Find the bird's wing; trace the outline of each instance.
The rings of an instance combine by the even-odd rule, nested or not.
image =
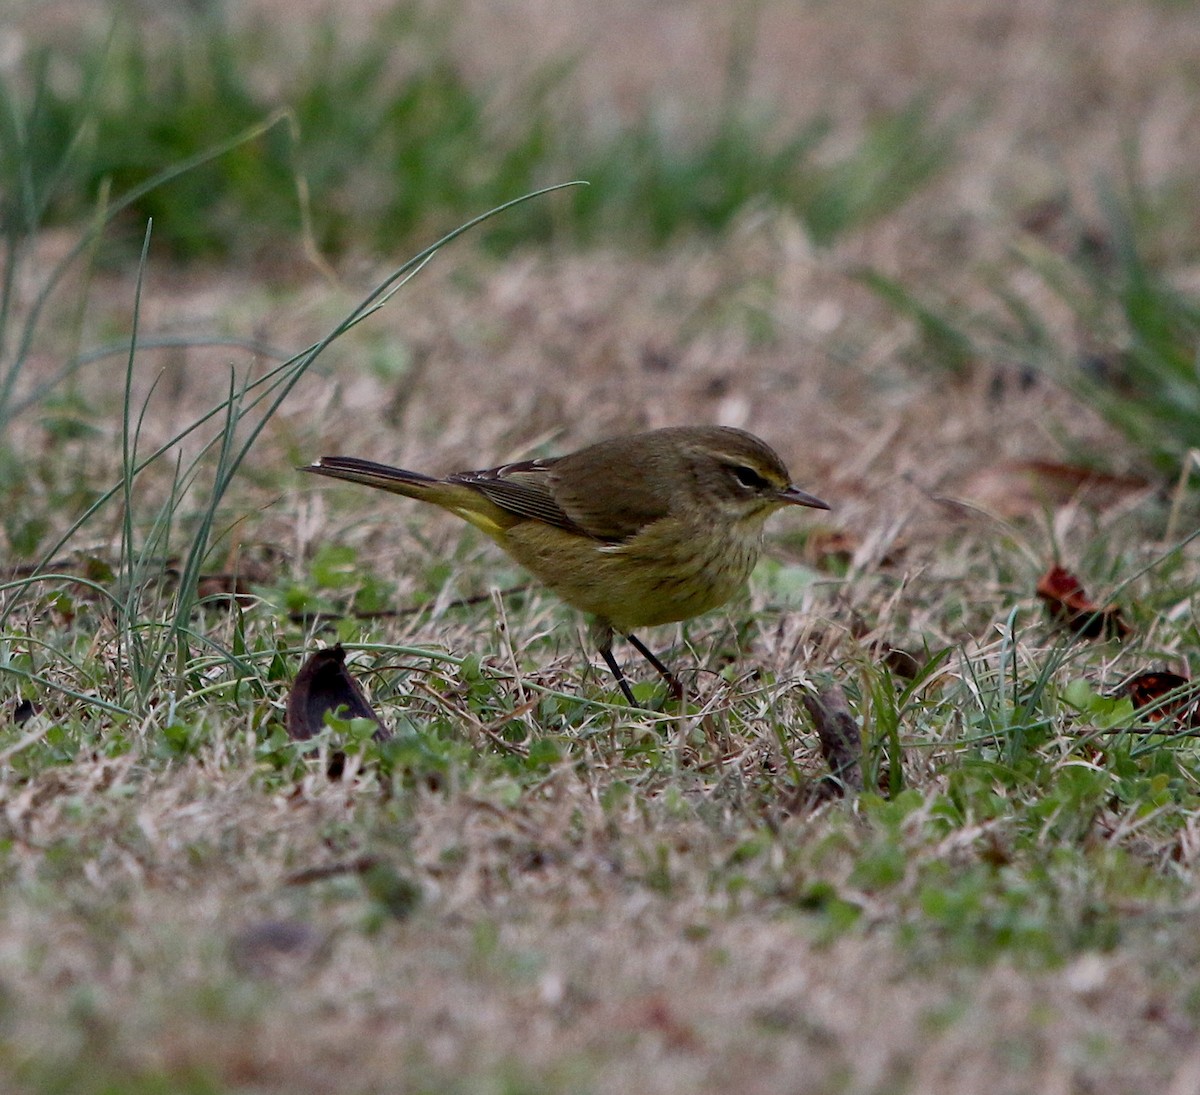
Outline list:
[[[551,470],[555,459],[525,461],[477,471],[458,473],[447,477],[447,481],[472,487],[501,508],[519,517],[535,520],[584,536],[593,535],[575,520],[555,499]]]
[[[559,459],[553,472],[555,501],[574,522],[596,538],[615,543],[627,541],[671,513],[671,485],[681,472],[675,463],[662,457],[648,462],[629,450],[626,439],[612,439]],[[603,481],[597,483],[594,468],[603,467]],[[577,469],[576,460],[591,470],[586,474]]]
[[[623,439],[614,439],[567,456],[519,462],[480,471],[451,475],[447,481],[470,485],[500,507],[516,515],[536,520],[607,543],[621,543],[630,539],[651,524],[669,514],[671,473],[678,474],[676,467],[664,467],[629,458]],[[605,482],[596,483],[594,473],[578,472],[574,466],[576,460],[586,461],[588,470],[598,463],[605,468]]]

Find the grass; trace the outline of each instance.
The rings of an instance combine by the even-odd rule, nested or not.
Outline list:
[[[0,977],[34,986],[2,1035],[11,1082],[28,1091],[327,1089],[375,1085],[398,1060],[418,1090],[567,1090],[648,1068],[669,1089],[670,1066],[698,1051],[774,1069],[781,1054],[804,1046],[824,1084],[856,1066],[855,1039],[838,1032],[837,1010],[797,995],[778,971],[780,948],[809,971],[833,961],[841,978],[823,991],[855,1013],[919,973],[918,1032],[894,1021],[878,1033],[895,1082],[907,1084],[914,1038],[946,1046],[965,1028],[958,1001],[965,984],[988,991],[1008,969],[1034,985],[1090,962],[1106,970],[1130,947],[1162,963],[1187,946],[1188,847],[1198,800],[1193,739],[1150,724],[1103,694],[1146,657],[1191,659],[1195,570],[1188,543],[1149,556],[1140,536],[1112,531],[1088,558],[1153,637],[1151,649],[1074,641],[1049,629],[1032,603],[1036,532],[988,557],[972,548],[963,581],[920,604],[932,634],[973,623],[911,683],[896,677],[851,636],[775,644],[788,620],[838,618],[818,583],[800,584],[799,614],[770,599],[790,586],[777,575],[729,619],[695,624],[677,662],[730,666],[729,677],[699,675],[689,707],[657,716],[627,710],[561,638],[570,614],[536,591],[491,604],[437,607],[441,555],[433,544],[407,559],[429,582],[410,622],[358,623],[351,610],[361,592],[389,579],[353,549],[322,548],[295,579],[266,581],[246,604],[183,593],[212,560],[203,548],[244,424],[247,393],[235,387],[218,407],[202,493],[184,494],[180,469],[138,459],[136,406],[125,399],[122,547],[107,577],[18,580],[7,585],[2,653],[6,710],[24,693],[43,707],[4,747],[9,818],[5,917],[26,944],[0,961]],[[314,636],[305,616],[292,615],[296,586],[346,616],[323,632],[343,638],[395,737],[380,744],[342,724],[303,744],[282,734],[281,700]],[[869,791],[849,807],[803,808],[804,792],[822,771],[803,713],[802,689],[827,678],[845,684],[862,722]],[[850,595],[873,629],[900,629],[886,574],[857,577]],[[1194,979],[1180,973],[1172,983],[1144,982],[1173,1015],[1191,1015]],[[371,1054],[348,1059],[344,1033],[361,1010],[379,1017]],[[491,549],[475,544],[456,563],[458,584],[486,585]],[[726,1018],[688,1003],[688,986],[717,981]],[[165,502],[145,510],[141,483],[157,468],[168,484]],[[1094,1015],[1066,1035],[1080,1046],[1116,1020]],[[428,636],[437,617],[447,648],[398,641],[409,627]],[[193,552],[171,583],[158,560],[182,546]],[[970,587],[1004,590],[983,606],[962,603]],[[325,777],[333,748],[349,754],[341,780]],[[857,983],[847,972],[866,961],[875,972]],[[325,535],[346,542],[334,515]],[[323,343],[372,304],[368,298]]]
[[[181,147],[144,183],[118,181],[97,210],[69,196],[91,124],[74,105],[77,139],[32,141],[51,111],[35,98],[6,116],[26,144],[5,144],[5,293],[0,314],[0,488],[8,565],[0,587],[0,1074],[8,1091],[883,1091],[1168,1089],[1187,1073],[1199,1004],[1192,919],[1200,793],[1194,726],[1134,709],[1121,683],[1143,669],[1197,672],[1195,504],[1183,482],[1163,477],[1110,499],[1041,497],[1004,519],[971,500],[962,472],[1044,452],[1047,436],[1106,460],[1180,461],[1189,444],[1174,394],[1185,382],[1192,306],[1152,201],[1110,204],[1107,258],[1014,240],[1023,298],[985,277],[990,324],[939,305],[899,274],[871,280],[941,355],[941,373],[897,368],[898,345],[858,284],[805,271],[796,246],[746,217],[757,189],[729,167],[764,148],[760,129],[723,117],[720,153],[676,163],[649,140],[615,177],[656,191],[628,201],[631,221],[676,202],[691,209],[662,217],[663,254],[586,252],[497,262],[443,238],[366,291],[321,286],[319,301],[273,298],[246,336],[207,346],[165,334],[157,220],[140,262],[115,275],[99,238],[161,199],[162,218],[191,215],[169,187],[197,185]],[[678,708],[629,666],[652,711],[628,710],[585,650],[576,618],[467,529],[351,490],[297,484],[293,467],[334,446],[426,467],[560,449],[629,424],[738,414],[785,449],[800,482],[837,502],[835,514],[773,525],[773,554],[729,610],[653,636],[689,689]],[[1123,401],[1156,441],[1108,432],[1060,394],[992,386],[981,364],[1074,360],[1062,331],[1081,319],[1150,371]],[[873,177],[922,206],[936,177],[870,166],[927,116],[924,105],[813,174],[828,212],[796,215],[846,270],[860,267],[877,205]],[[302,743],[282,728],[288,686],[313,647],[337,641],[394,735],[377,743],[364,723],[337,723]],[[865,792],[853,801],[810,804],[824,767],[802,696],[832,683],[843,687],[863,731]],[[1072,636],[1049,623],[1034,589],[1052,562],[1075,570],[1098,606],[1115,600],[1134,629],[1124,642]],[[278,139],[256,103],[240,133],[197,157],[222,170]],[[594,183],[501,211],[487,226],[531,209],[554,222],[607,186]],[[833,303],[857,321],[813,345],[788,317]],[[260,310],[233,264],[221,271],[224,316]],[[43,261],[45,216],[79,217],[61,261]],[[762,156],[782,181],[818,147],[820,131],[799,128],[805,146]],[[728,176],[737,201],[708,205],[707,176]],[[118,40],[96,79],[130,69]],[[359,368],[383,344],[400,367]],[[896,248],[896,223],[879,227],[884,252]],[[913,212],[904,243],[929,236]]]
[[[1200,304],[1194,295],[1173,285],[1170,271],[1173,256],[1154,253],[1150,240],[1165,227],[1164,204],[1134,180],[1122,194],[1107,186],[1101,194],[1106,220],[1099,254],[1084,254],[1067,266],[1034,247],[1025,259],[1050,291],[1064,301],[1089,333],[1089,344],[1081,349],[1058,347],[1034,312],[1013,297],[1004,297],[1011,318],[1006,333],[1018,358],[1055,371],[1114,422],[1161,471],[1178,475],[1200,443],[1196,412],[1200,409],[1200,377],[1196,374],[1200,346]]]
[[[123,220],[133,234],[153,218],[159,245],[178,257],[264,257],[276,251],[278,239],[305,233],[328,256],[363,246],[386,254],[563,176],[589,179],[593,186],[550,208],[523,210],[488,228],[485,237],[497,248],[551,239],[592,242],[617,236],[655,245],[683,232],[720,232],[748,205],[786,209],[803,220],[817,242],[826,243],[894,209],[949,162],[952,131],[935,123],[924,97],[878,116],[857,145],[832,161],[825,148],[834,126],[820,115],[793,132],[752,100],[740,77],[745,47],[732,51],[724,103],[713,121],[682,142],[648,114],[607,134],[571,119],[556,105],[570,68],[540,72],[521,87],[504,93],[471,84],[449,52],[449,27],[407,3],[382,12],[364,41],[343,35],[332,20],[308,32],[280,89],[266,93],[254,60],[271,50],[272,26],[231,27],[213,7],[173,25],[143,26],[118,18],[108,36],[35,51],[0,89],[0,111],[10,128],[9,141],[34,191],[47,195],[38,213],[58,221],[83,216],[100,193],[142,191]],[[164,185],[142,188],[163,166],[205,154],[282,109],[291,125],[268,129]]]
[[[0,978],[34,986],[2,1035],[9,1078],[19,1091],[326,1089],[374,1085],[398,1060],[418,1090],[570,1090],[641,1068],[666,1079],[701,1046],[718,1062],[748,1054],[765,1069],[802,1047],[825,1083],[861,1065],[832,1005],[812,1004],[778,973],[783,952],[795,974],[833,962],[839,977],[823,991],[856,1014],[920,977],[919,1030],[894,1021],[879,1034],[892,1076],[905,1085],[916,1039],[947,1048],[965,1028],[959,993],[994,991],[1008,969],[1032,985],[1137,950],[1150,963],[1168,963],[1187,943],[1188,847],[1198,801],[1193,739],[1147,723],[1106,695],[1134,667],[1193,658],[1194,554],[1182,543],[1149,557],[1139,530],[1090,540],[1088,585],[1108,582],[1149,637],[1129,648],[1073,641],[1049,630],[1031,596],[1041,542],[1035,530],[986,554],[970,547],[968,572],[946,592],[919,597],[928,634],[959,633],[913,683],[894,676],[858,639],[817,636],[810,625],[842,616],[813,574],[763,581],[752,605],[695,625],[673,660],[729,670],[696,676],[690,707],[656,716],[626,710],[569,641],[571,615],[538,592],[462,607],[446,602],[446,578],[468,592],[489,584],[491,549],[469,540],[449,572],[437,544],[410,545],[404,566],[423,588],[409,617],[359,622],[353,612],[404,600],[372,552],[353,548],[356,510],[329,514],[321,547],[291,576],[265,574],[246,603],[199,597],[233,460],[249,452],[250,388],[240,383],[208,415],[214,435],[191,466],[140,457],[138,405],[124,399],[123,513],[106,568],[8,583],[0,650],[6,711],[25,695],[42,708],[3,745],[9,811],[6,918],[24,944],[0,962]],[[280,711],[289,680],[316,638],[345,640],[395,738],[380,744],[338,725],[309,743],[287,741]],[[822,771],[799,697],[809,681],[843,683],[863,724],[868,791],[850,807],[802,808],[805,792]],[[857,575],[847,593],[873,630],[902,632],[891,574]],[[1137,983],[1173,1015],[1190,1016],[1197,985],[1186,973],[1166,985],[1146,971]],[[347,1060],[344,1037],[362,1008],[381,1023],[370,1056]],[[1060,1036],[1076,1043],[1123,1036],[1117,1019],[1094,1016]],[[689,986],[717,983],[725,1019],[687,1003]],[[325,776],[333,749],[349,753],[340,781]],[[1168,514],[1150,499],[1140,520],[1163,528]],[[792,645],[777,638],[796,619],[811,623]],[[313,606],[341,615],[314,633]],[[979,603],[971,588],[999,591]]]
[[[929,303],[899,282],[871,269],[861,272],[862,281],[913,325],[916,335],[909,357],[928,366],[961,376],[981,364],[1061,384],[1097,410],[1126,435],[1147,465],[1172,478],[1191,474],[1200,442],[1200,372],[1200,302],[1195,293],[1178,285],[1176,272],[1191,259],[1187,237],[1170,231],[1177,222],[1173,187],[1152,193],[1131,171],[1121,188],[1106,181],[1098,188],[1103,223],[1089,224],[1067,205],[1042,212],[1053,224],[1036,226],[1013,244],[1011,262],[984,274],[992,295],[988,308],[969,313],[949,302]]]
[[[1188,870],[1171,866],[1171,849],[1191,831],[1197,792],[1190,739],[1147,738],[1127,709],[1110,736],[1064,696],[1107,653],[1052,643],[1034,618],[999,641],[959,651],[917,687],[903,688],[869,663],[850,673],[848,650],[819,664],[849,682],[864,724],[868,760],[903,768],[903,789],[814,813],[788,805],[821,767],[805,738],[798,692],[767,656],[757,655],[757,677],[703,697],[704,712],[658,720],[597,704],[597,685],[553,653],[564,612],[537,594],[506,612],[512,642],[523,651],[515,677],[501,651],[455,659],[383,642],[361,647],[353,660],[397,736],[383,745],[330,729],[352,756],[341,782],[324,778],[328,739],[300,747],[280,735],[278,702],[305,644],[297,625],[263,610],[201,617],[210,642],[243,645],[248,674],[235,675],[231,658],[192,657],[206,693],[172,711],[159,704],[140,719],[107,718],[86,700],[50,699],[38,737],[8,759],[19,842],[8,849],[8,919],[35,916],[67,949],[6,961],[7,976],[31,979],[42,1005],[9,1020],[6,1055],[29,1090],[102,1090],[120,1074],[148,1089],[237,1090],[247,1068],[265,1085],[331,1091],[349,1075],[367,1086],[384,1061],[402,1060],[414,1084],[458,1091],[501,1081],[559,1091],[619,1069],[632,1046],[643,1068],[664,1069],[645,1040],[671,1054],[776,1055],[786,1045],[808,1046],[826,1079],[851,1066],[854,1041],[838,1032],[837,1008],[859,1009],[918,971],[931,1030],[958,1030],[956,994],[1014,968],[1034,982],[1087,959],[1106,968],[1156,924],[1160,960],[1185,943]],[[829,985],[826,1005],[789,990],[777,947],[806,969],[874,963],[873,975]],[[383,1017],[369,1057],[346,1063],[342,1030],[358,1008]],[[729,1030],[687,1000],[692,980],[720,983]],[[1185,1014],[1194,981],[1181,970],[1174,985],[1157,984],[1160,1006]],[[531,1015],[551,1039],[485,1018],[489,1007]],[[899,1069],[908,1035],[894,1022],[877,1035]],[[58,1033],[54,1058],[42,1055],[37,1023]],[[306,1043],[281,1054],[279,1038],[298,1023]],[[273,923],[296,924],[302,943],[274,940]],[[705,662],[720,627],[694,634]],[[75,987],[59,1012],[54,984],[68,975]],[[771,631],[778,613],[760,603],[756,629]],[[450,634],[479,634],[478,607]],[[899,724],[903,749],[888,753],[891,723]],[[111,971],[114,954],[133,969]]]

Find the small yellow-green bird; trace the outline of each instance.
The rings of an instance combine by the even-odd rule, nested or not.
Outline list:
[[[765,442],[744,430],[714,426],[664,428],[603,441],[565,456],[520,462],[438,478],[353,457],[327,456],[300,470],[379,488],[440,506],[477,527],[569,604],[594,617],[593,632],[599,651],[631,706],[638,704],[611,650],[615,633],[621,633],[654,666],[677,696],[682,691],[672,672],[633,633],[635,629],[686,620],[722,605],[742,587],[759,558],[765,518],[788,504],[828,510],[828,504],[793,485],[783,461]]]

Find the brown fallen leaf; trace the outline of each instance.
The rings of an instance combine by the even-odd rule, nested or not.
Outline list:
[[[863,539],[852,531],[821,526],[811,529],[805,536],[799,558],[808,565],[820,569],[843,569],[851,566],[864,544]],[[904,541],[892,538],[883,546],[873,546],[871,553],[871,566],[881,568],[894,567],[901,562],[907,546]]]
[[[283,881],[283,885],[292,886],[305,885],[343,875],[362,875],[379,865],[381,859],[374,855],[361,855],[351,860],[341,861],[299,869],[286,876]]]
[[[1088,598],[1078,578],[1065,568],[1055,565],[1038,581],[1035,594],[1045,603],[1050,620],[1086,638],[1124,638],[1132,631],[1121,615],[1119,607],[1113,603],[1101,608]]]
[[[200,576],[197,583],[197,596],[213,607],[231,607],[234,603],[251,604],[255,599],[250,583],[244,576],[234,573],[214,573]]]
[[[1030,202],[1017,211],[1017,224],[1024,231],[1039,237],[1045,237],[1064,222],[1070,212],[1067,200],[1060,194],[1052,194]]]
[[[1151,485],[1149,480],[1139,475],[1117,474],[1105,472],[1091,467],[1041,459],[1028,459],[1015,465],[1032,478],[1042,483],[1055,485],[1056,489],[1065,495],[1072,495],[1085,488],[1107,491],[1117,495],[1146,490]]]
[[[895,646],[881,638],[868,640],[868,649],[871,655],[890,670],[894,676],[907,680],[914,680],[926,666],[929,660],[927,652],[919,654],[906,648]],[[871,633],[871,629],[865,620],[855,611],[851,610],[850,632],[855,638],[867,640]]]
[[[631,1028],[640,1031],[652,1031],[661,1036],[667,1049],[671,1051],[694,1051],[700,1048],[701,1042],[694,1028],[677,1016],[666,994],[656,993],[635,1004],[627,1021]]]
[[[860,539],[845,530],[826,528],[815,528],[805,538],[803,555],[804,561],[815,567],[849,567],[860,544]]]
[[[880,643],[874,648],[873,652],[894,676],[903,680],[913,681],[918,677],[928,663],[927,657],[907,649]]]
[[[1171,717],[1182,727],[1194,728],[1200,725],[1200,699],[1195,690],[1184,691],[1191,682],[1188,678],[1168,670],[1140,672],[1122,685],[1117,694],[1128,696],[1137,712],[1155,722]]]
[[[214,607],[231,607],[236,603],[251,603],[255,598],[252,588],[273,583],[278,572],[278,561],[271,549],[260,549],[254,551],[248,550],[231,552],[226,569],[202,574],[198,577],[197,595]],[[168,574],[177,575],[177,568],[168,568]]]
[[[1142,477],[1107,473],[1093,468],[1040,459],[1026,459],[989,465],[975,472],[963,485],[959,493],[968,500],[1003,516],[1013,518],[1040,514],[1047,506],[1056,507],[1079,500],[1095,509],[1105,509],[1132,494],[1148,489],[1150,483]]]
[[[863,791],[863,780],[861,768],[862,747],[860,731],[840,686],[833,686],[817,694],[805,693],[802,699],[817,728],[822,753],[830,769],[829,788],[835,796]]]
[[[367,700],[361,688],[345,667],[345,650],[339,644],[315,652],[305,663],[297,676],[288,697],[285,728],[293,740],[307,740],[324,729],[326,712],[333,712],[345,718],[368,718],[376,723],[377,728],[373,735],[376,740],[385,740],[392,735]]]

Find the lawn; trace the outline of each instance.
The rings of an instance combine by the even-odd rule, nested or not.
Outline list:
[[[676,3],[344,4],[189,6],[164,12],[23,1],[0,19],[0,1081],[12,1093],[713,1093],[1190,1092],[1200,1088],[1196,875],[1200,858],[1200,752],[1197,747],[1200,357],[1200,18],[1182,1],[848,0],[840,5]],[[560,452],[634,430],[692,422],[740,426],[766,439],[829,510],[779,513],[746,594],[710,615],[643,635],[683,680],[678,701],[627,646],[617,648],[643,708],[627,707],[574,614],[462,521],[410,501],[299,474],[297,467],[338,452],[438,474]],[[308,657],[336,643],[380,720],[331,718],[305,741],[288,736],[287,700]],[[861,735],[862,791],[836,793],[811,703],[841,689]]]

